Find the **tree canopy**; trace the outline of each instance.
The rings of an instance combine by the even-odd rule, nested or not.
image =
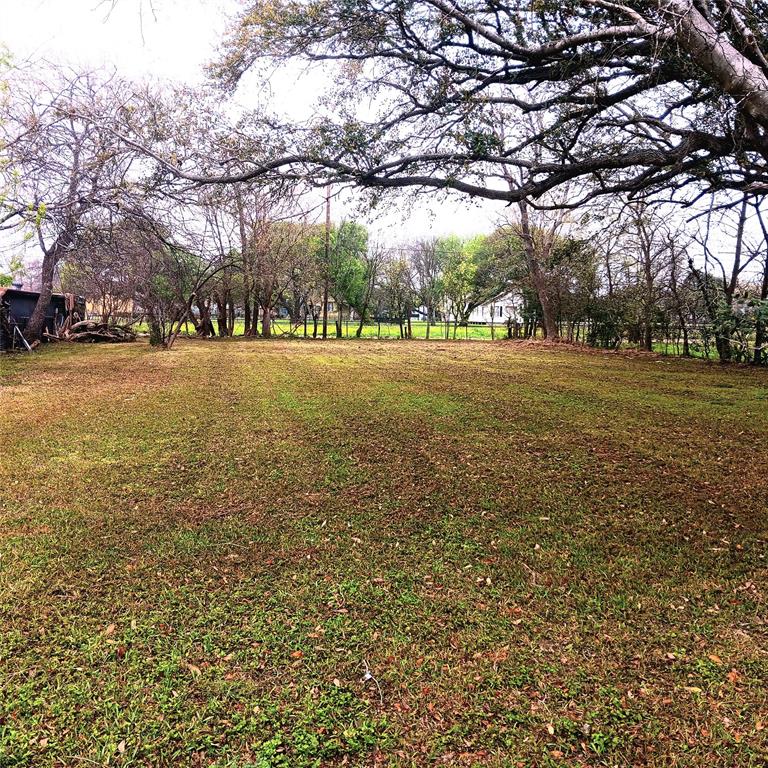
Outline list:
[[[421,187],[453,190],[490,199],[516,201],[541,196],[562,183],[579,181],[579,199],[615,191],[635,192],[652,187],[674,191],[696,182],[696,189],[768,190],[768,5],[760,0],[741,5],[725,0],[657,0],[509,3],[492,0],[362,0],[353,3],[330,0],[263,0],[249,5],[232,29],[214,72],[226,86],[234,86],[247,71],[279,61],[339,62],[334,89],[334,113],[309,126],[281,125],[280,137],[263,156],[230,158],[228,171],[217,179],[249,178],[273,172],[317,174],[374,188]],[[367,115],[358,106],[363,96],[371,106]],[[186,169],[187,178],[201,178],[191,169]]]

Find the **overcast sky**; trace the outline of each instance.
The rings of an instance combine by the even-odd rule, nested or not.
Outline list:
[[[0,0],[0,41],[8,47],[16,61],[47,59],[85,67],[114,66],[121,74],[135,78],[166,79],[198,84],[205,80],[204,65],[213,59],[229,18],[238,11],[239,0],[154,0],[154,15],[149,0],[120,0],[113,9],[111,0]],[[367,221],[375,239],[395,244],[409,239],[454,233],[466,236],[491,230],[497,217],[505,211],[500,203],[473,203],[456,196],[453,202],[440,201],[430,205],[407,203]],[[318,81],[310,76],[300,74],[285,81],[272,91],[279,110],[294,113],[312,103],[317,95]],[[352,217],[353,207],[344,204],[336,206],[333,219]],[[247,83],[237,96],[246,107],[250,97]],[[250,92],[255,91],[256,83],[251,83]]]

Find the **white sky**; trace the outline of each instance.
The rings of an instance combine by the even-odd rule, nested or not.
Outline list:
[[[239,0],[153,0],[154,15],[149,0],[122,0],[111,10],[112,0],[0,0],[0,43],[8,47],[16,61],[44,59],[88,67],[111,66],[128,77],[183,81],[192,84],[204,82],[203,66],[214,58],[217,46],[227,26],[227,18],[238,11]],[[464,236],[491,231],[496,219],[503,211],[503,204],[483,202],[477,205],[457,196],[449,201],[415,204],[411,201],[367,221],[374,239],[390,243],[454,233]],[[272,91],[280,100],[281,110],[293,112],[315,102],[319,85],[317,78],[300,73]],[[353,208],[339,204],[334,211],[334,219],[351,218]],[[256,83],[238,93],[238,100],[248,106],[248,91],[256,92]]]

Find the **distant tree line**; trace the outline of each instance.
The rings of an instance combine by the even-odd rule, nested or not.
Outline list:
[[[475,309],[491,307],[487,320],[493,337],[561,339],[611,349],[626,344],[647,350],[672,349],[683,356],[701,355],[745,362],[766,363],[765,341],[768,318],[768,278],[765,238],[750,238],[744,233],[750,206],[744,205],[734,223],[738,251],[727,268],[707,240],[670,226],[658,210],[645,204],[621,202],[575,225],[571,213],[530,211],[527,231],[516,217],[502,222],[487,236],[426,238],[389,247],[372,241],[366,227],[348,220],[327,227],[304,220],[282,218],[283,203],[274,203],[268,193],[247,196],[218,197],[201,205],[215,248],[203,254],[171,246],[149,228],[137,226],[85,235],[82,245],[68,256],[61,270],[63,288],[90,297],[105,322],[123,313],[148,321],[153,343],[168,344],[186,324],[199,336],[273,336],[275,317],[283,319],[280,332],[311,337],[343,336],[342,323],[360,338],[366,323],[385,321],[397,325],[401,338],[411,338],[413,321],[426,323],[425,336],[456,338],[458,329],[467,325]],[[692,254],[703,249],[707,257],[697,267]]]
[[[212,184],[178,175],[187,162],[211,171],[215,152],[228,145],[234,169],[242,152],[253,153],[253,139],[231,125],[217,101],[197,91],[139,88],[114,76],[50,68],[8,74],[8,94],[0,104],[0,129],[3,151],[0,228],[37,243],[40,254],[41,297],[25,331],[31,340],[40,336],[45,309],[55,285],[88,296],[105,319],[125,313],[148,323],[151,343],[168,347],[187,326],[200,336],[232,336],[240,327],[247,336],[273,336],[275,316],[285,316],[291,333],[317,337],[342,336],[342,323],[355,322],[355,334],[362,335],[365,323],[383,319],[396,324],[403,339],[411,336],[414,318],[427,322],[427,334],[455,336],[476,309],[513,295],[503,306],[504,335],[569,340],[611,349],[626,342],[649,350],[670,344],[684,355],[701,354],[765,364],[768,293],[767,236],[759,191],[744,191],[721,206],[716,195],[694,211],[688,227],[669,224],[669,209],[629,193],[604,194],[598,203],[572,202],[579,190],[565,184],[532,200],[514,197],[492,233],[466,238],[453,236],[395,244],[373,242],[365,227],[354,221],[318,223],[307,201],[316,200],[315,182],[301,173],[238,177]],[[0,280],[7,283],[20,267],[12,257]],[[724,241],[734,241],[736,248],[724,256]]]

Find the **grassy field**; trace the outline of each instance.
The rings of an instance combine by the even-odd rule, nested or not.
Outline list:
[[[472,325],[456,328],[456,340],[479,340],[504,339],[508,333],[504,322],[499,322],[492,329],[490,325]],[[366,339],[400,339],[399,326],[396,322],[365,323],[361,336]],[[303,336],[303,325],[295,329],[287,319],[275,319],[272,323],[272,333],[276,336],[288,336],[293,329],[296,336]],[[413,321],[411,327],[413,339],[426,339],[427,322]],[[430,326],[430,340],[444,340],[446,335],[446,324],[441,323]],[[342,338],[354,338],[358,327],[358,321],[344,321],[342,325]],[[244,321],[238,318],[235,322],[234,335],[241,336],[244,332]],[[328,336],[336,339],[336,328],[334,319],[330,319],[328,325]],[[149,329],[147,323],[139,323],[134,326],[137,331],[147,334]],[[454,339],[454,328],[451,324],[448,329],[449,341]],[[309,321],[307,329],[308,336],[312,337],[313,323]],[[187,328],[190,335],[194,334],[194,327],[189,323]],[[322,335],[322,322],[318,326],[318,336]]]
[[[49,348],[33,356],[0,357],[0,767],[13,766],[480,766],[765,766],[768,759],[768,628],[766,615],[768,494],[768,376],[763,372],[671,359],[588,353],[504,343],[181,341],[170,354],[135,345]]]
[[[503,322],[494,326],[477,324],[457,327],[454,334],[454,328],[451,324],[447,330],[447,340],[445,323],[430,325],[430,341],[436,342],[459,340],[481,341],[502,340],[507,339],[507,327]],[[399,325],[393,322],[365,323],[361,336],[365,339],[400,339]],[[294,336],[303,338],[303,325],[295,329],[287,319],[275,319],[272,325],[272,332],[275,338],[287,339],[293,331]],[[672,340],[667,342],[655,341],[653,347],[657,354],[668,356],[682,356],[681,342]],[[412,339],[426,339],[427,322],[413,321],[411,325]],[[354,321],[344,321],[342,328],[342,338],[354,340],[358,324]],[[705,359],[706,355],[700,340],[693,338],[691,342],[691,357]],[[238,337],[244,334],[243,319],[236,319],[233,336]],[[133,326],[138,333],[148,334],[149,328],[146,323],[138,323]],[[331,339],[336,339],[336,324],[331,320],[328,326],[328,334]],[[183,335],[194,336],[194,326],[188,322],[183,331]],[[625,340],[622,344],[622,350],[639,348]],[[710,359],[715,360],[719,359],[716,351],[713,347],[709,352]],[[307,331],[309,337],[312,337],[313,325],[309,323]],[[540,328],[537,332],[538,341],[543,339]],[[583,330],[579,341],[584,345]],[[318,325],[318,338],[321,334],[321,325]]]

